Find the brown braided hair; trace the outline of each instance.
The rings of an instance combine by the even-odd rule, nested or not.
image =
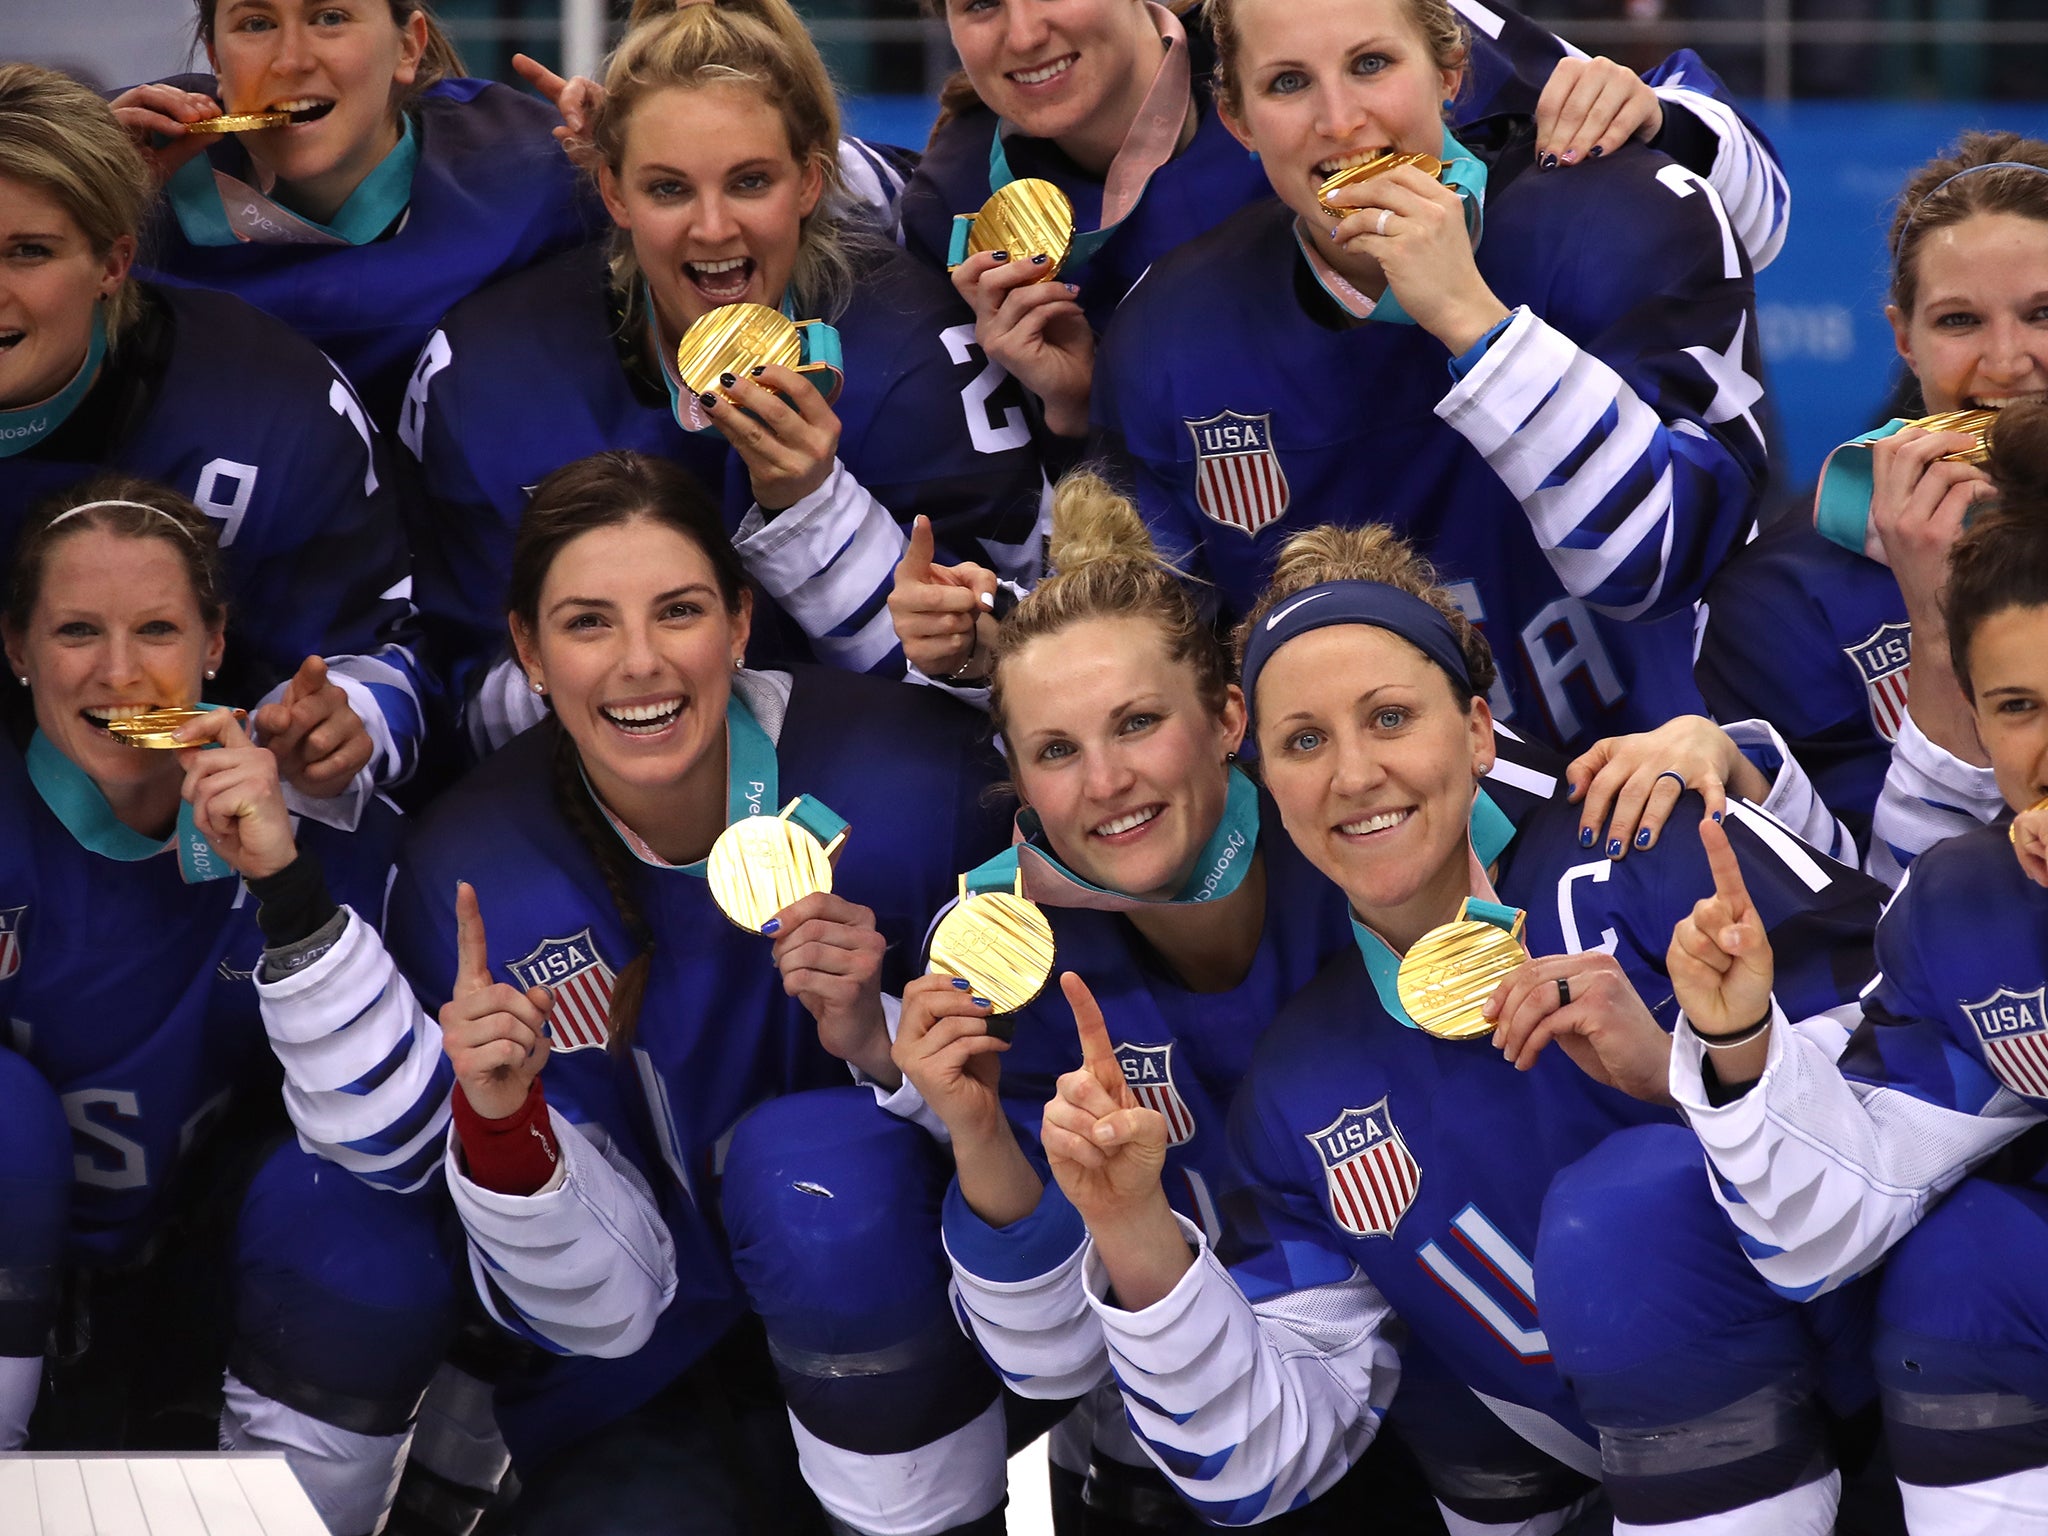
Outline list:
[[[694,543],[709,560],[727,613],[738,614],[746,588],[744,570],[726,534],[720,507],[690,473],[671,460],[615,449],[575,461],[551,473],[536,486],[516,533],[507,603],[508,622],[531,635],[538,630],[540,599],[548,571],[561,551],[584,533],[644,520],[660,524]],[[610,1051],[621,1055],[630,1047],[657,940],[633,892],[638,862],[603,815],[586,781],[574,737],[556,721],[552,763],[554,798],[559,811],[590,852],[636,953],[615,979],[608,1022]]]

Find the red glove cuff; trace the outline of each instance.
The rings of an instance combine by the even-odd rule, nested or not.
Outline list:
[[[472,1107],[459,1081],[454,1088],[452,1100],[453,1119],[472,1181],[492,1192],[511,1195],[532,1195],[552,1178],[561,1156],[548,1115],[540,1078],[534,1077],[521,1108],[503,1119],[486,1119]]]

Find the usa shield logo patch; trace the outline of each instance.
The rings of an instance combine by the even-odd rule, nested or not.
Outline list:
[[[1857,668],[1866,685],[1874,724],[1885,741],[1894,741],[1906,714],[1911,647],[1911,625],[1902,622],[1884,624],[1863,640],[1844,649],[1844,653]]]
[[[1979,1002],[1961,1004],[1963,1012],[1983,1046],[1987,1062],[2001,1082],[2018,1094],[2035,1099],[2048,1099],[2048,1005],[2048,985],[2025,993],[2003,987]]]
[[[20,968],[21,958],[20,928],[27,909],[25,905],[11,909],[0,909],[0,981],[14,976]]]
[[[1289,506],[1290,491],[1282,465],[1273,446],[1270,413],[1253,416],[1225,410],[1207,419],[1183,421],[1193,439],[1196,452],[1196,492],[1199,509],[1212,519],[1250,535],[1282,516]]]
[[[1116,1044],[1113,1048],[1128,1085],[1141,1105],[1156,1111],[1165,1119],[1169,1135],[1169,1146],[1179,1146],[1190,1140],[1195,1132],[1195,1121],[1189,1108],[1175,1087],[1171,1066],[1173,1044],[1155,1046]]]
[[[1421,1170],[1391,1118],[1386,1097],[1367,1109],[1346,1108],[1331,1124],[1307,1136],[1325,1170],[1327,1194],[1332,1212],[1341,1229],[1358,1236],[1391,1235],[1413,1202],[1419,1188]]]
[[[521,960],[509,962],[507,967],[523,987],[547,986],[555,998],[550,1024],[552,1049],[565,1052],[608,1044],[608,1020],[615,977],[596,946],[591,929],[587,927],[573,937],[546,939]]]

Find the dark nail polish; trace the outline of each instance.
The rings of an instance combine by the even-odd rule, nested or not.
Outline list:
[[[1589,848],[1593,846],[1595,834],[1591,827],[1582,827],[1580,831],[1580,847]]]
[[[996,262],[1001,263],[1006,262],[1010,259],[1009,254],[1005,251],[997,251],[992,253],[992,259]]]
[[[1604,153],[1604,147],[1596,145],[1590,150],[1588,159],[1596,159],[1602,157]]]
[[[759,378],[765,373],[765,365],[757,365],[750,370],[750,377]]]
[[[1649,846],[1651,834],[1648,829],[1642,829],[1635,835],[1635,846],[1639,849]]]
[[[951,979],[952,984],[956,989],[963,990],[971,990],[971,984],[966,978],[955,977]]]
[[[1548,170],[1556,168],[1559,163],[1558,157],[1555,153],[1545,152],[1539,158],[1539,169]]]
[[[701,408],[707,411],[713,411],[718,406],[718,399],[714,394],[706,392],[699,397],[699,403]]]
[[[1048,259],[1047,256],[1043,254],[1033,256],[1032,261],[1032,265],[1044,265]]]
[[[987,999],[982,997],[976,996],[972,1000],[976,1005],[985,1008],[992,1008],[992,1003]]]
[[[1716,811],[1712,813],[1711,819],[1717,824],[1721,823],[1722,819],[1722,812]]]
[[[761,932],[765,935],[773,935],[778,932],[781,926],[779,919],[771,918],[762,925]]]
[[[727,389],[731,389],[737,382],[735,375],[729,372],[720,375],[720,382],[721,386]]]
[[[1623,851],[1623,845],[1619,839],[1613,839],[1608,842],[1606,853],[1609,858],[1619,858]]]

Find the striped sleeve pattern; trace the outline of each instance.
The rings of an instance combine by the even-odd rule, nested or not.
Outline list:
[[[770,520],[757,505],[750,510],[734,535],[734,545],[748,571],[811,638],[820,659],[847,670],[901,673],[904,664],[887,606],[896,567],[908,540],[890,512],[837,460],[821,488]]]
[[[1869,872],[1895,886],[1912,861],[1937,843],[1995,822],[2006,807],[1991,770],[1964,762],[1927,738],[1908,713],[1902,719],[1872,820]]]
[[[447,1136],[446,1181],[469,1239],[470,1270],[479,1296],[499,1324],[555,1353],[619,1359],[644,1346],[661,1312],[674,1297],[678,1277],[673,1241],[639,1172],[613,1149],[602,1127],[573,1125],[550,1105],[552,1128],[563,1158],[556,1177],[541,1192],[517,1197],[487,1190],[466,1178],[457,1137]]]
[[[1781,250],[1788,232],[1791,203],[1791,187],[1771,147],[1730,102],[1687,85],[1688,74],[1682,69],[1663,78],[1652,77],[1654,92],[1667,106],[1686,110],[1711,131],[1719,143],[1708,179],[1720,197],[1754,270],[1764,269]]]
[[[1056,1400],[1080,1396],[1109,1378],[1101,1332],[1083,1291],[1082,1263],[1087,1235],[1079,1215],[1054,1184],[1048,1182],[1035,1211],[1009,1228],[990,1228],[969,1209],[956,1181],[946,1194],[943,1221],[945,1244],[954,1275],[953,1295],[956,1316],[1019,1396]]]
[[[1667,422],[1616,369],[1523,307],[1436,407],[1436,413],[1474,445],[1521,504],[1556,575],[1569,593],[1623,620],[1678,611],[1693,603],[1707,574],[1704,557],[1730,519],[1745,516],[1755,490],[1744,462],[1705,426],[1682,414]],[[1728,350],[1712,355],[1714,369],[1745,367],[1749,314],[1743,312]],[[1734,431],[1751,430],[1749,421],[1735,420]],[[1761,468],[1761,438],[1753,455]]]
[[[343,927],[336,941],[316,961],[275,981],[258,974],[257,988],[266,1031],[285,1072],[284,1100],[304,1147],[374,1185],[399,1190],[414,1190],[427,1181],[439,1160],[449,1118],[453,1072],[442,1049],[439,1025],[424,1012],[373,928],[351,909],[342,908]]]
[[[1338,1481],[1370,1444],[1399,1381],[1399,1357],[1385,1333],[1393,1314],[1376,1288],[1355,1268],[1344,1281],[1275,1294],[1254,1305],[1208,1248],[1198,1228],[1182,1219],[1182,1231],[1197,1259],[1173,1291],[1149,1308],[1130,1313],[1107,1301],[1108,1277],[1089,1246],[1083,1284],[1102,1331],[1131,1425],[1147,1451],[1204,1519],[1219,1525],[1249,1525],[1308,1502]]]

